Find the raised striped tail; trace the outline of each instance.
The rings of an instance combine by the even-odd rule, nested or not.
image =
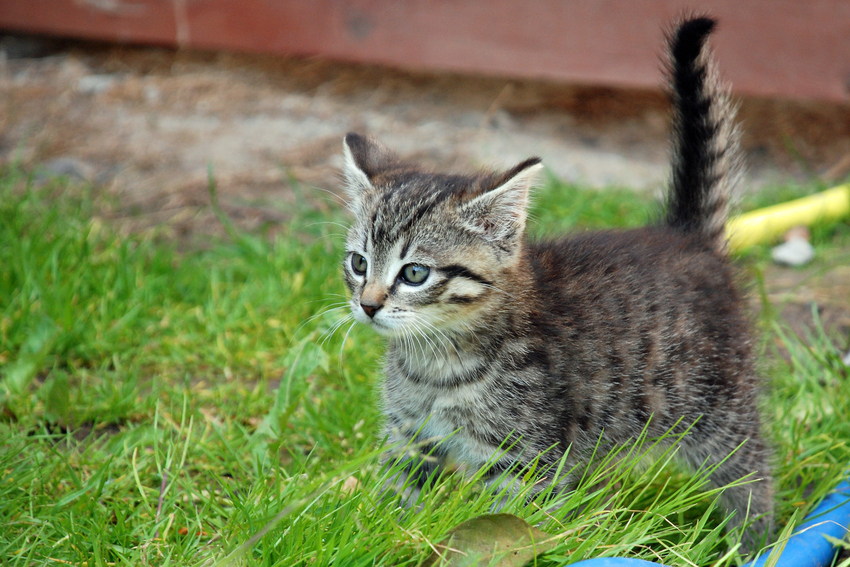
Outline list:
[[[668,35],[669,71],[674,109],[674,141],[672,184],[668,194],[666,221],[669,226],[682,231],[702,235],[710,246],[719,251],[725,251],[724,226],[727,218],[729,202],[735,190],[740,174],[739,133],[734,122],[735,108],[731,103],[727,87],[721,82],[717,68],[706,42],[716,23],[713,19],[701,17],[685,20]]]

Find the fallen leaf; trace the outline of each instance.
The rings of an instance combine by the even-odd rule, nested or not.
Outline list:
[[[504,567],[519,567],[555,546],[557,542],[553,536],[535,528],[519,517],[509,514],[490,514],[480,516],[464,522],[452,528],[442,542],[436,545],[436,551],[423,563],[421,567],[470,567],[481,566]]]

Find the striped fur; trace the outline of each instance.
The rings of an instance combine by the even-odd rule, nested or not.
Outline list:
[[[730,198],[734,197],[740,171],[739,133],[734,121],[735,109],[730,100],[727,87],[720,80],[718,70],[709,50],[704,48],[705,41],[715,26],[715,21],[707,18],[697,18],[685,22],[668,36],[669,73],[674,110],[674,144],[672,186],[668,196],[666,224],[685,232],[699,232],[721,252],[725,247],[724,227]]]
[[[347,237],[344,276],[351,293],[350,307],[355,320],[372,327],[387,339],[383,400],[390,443],[420,443],[424,455],[409,465],[407,496],[412,500],[431,472],[452,462],[476,470],[496,458],[493,473],[527,465],[539,457],[541,465],[555,465],[568,451],[567,465],[579,463],[597,447],[627,443],[647,428],[651,436],[690,429],[679,445],[679,454],[690,467],[717,466],[710,479],[721,486],[753,473],[759,481],[727,490],[722,499],[738,524],[747,513],[758,518],[746,535],[750,544],[771,529],[772,506],[768,448],[761,439],[757,401],[758,387],[745,308],[723,246],[722,229],[737,167],[737,143],[732,110],[704,42],[714,22],[699,18],[682,23],[669,39],[676,119],[674,168],[666,223],[631,231],[588,233],[548,241],[530,242],[524,235],[529,194],[541,160],[532,158],[503,173],[452,175],[429,172],[403,160],[377,142],[352,133],[345,137],[345,175],[354,222]],[[561,488],[568,488],[574,479],[566,478]]]

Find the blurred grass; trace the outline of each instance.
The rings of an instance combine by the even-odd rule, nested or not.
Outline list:
[[[346,311],[340,268],[342,211],[321,216],[306,207],[271,238],[236,232],[206,249],[183,251],[148,235],[122,235],[98,216],[93,191],[58,179],[36,189],[25,172],[9,169],[0,172],[0,517],[0,557],[4,565],[208,565],[235,552],[234,565],[415,565],[430,553],[432,545],[455,524],[487,511],[494,495],[477,483],[446,476],[425,496],[419,513],[406,515],[379,499],[380,418],[375,390],[382,347],[368,330],[335,326]],[[557,514],[515,498],[507,509],[564,538],[541,564],[549,566],[592,556],[628,555],[675,564],[734,564],[719,529],[723,521],[701,481],[670,466],[637,467],[640,444],[632,456],[586,480]],[[764,405],[776,443],[780,525],[798,511],[801,518],[836,482],[850,458],[850,388],[840,354],[821,328],[798,339],[775,317],[767,319],[764,362],[771,386]],[[563,230],[641,225],[653,216],[655,204],[626,189],[600,192],[550,181],[536,196],[532,230],[537,234]],[[849,242],[846,224],[814,232],[816,248],[833,249]],[[766,251],[752,251],[742,259],[750,272],[766,261]],[[813,188],[785,188],[776,194],[785,197]],[[568,517],[568,511],[585,505],[581,517]],[[784,356],[770,351],[779,340]],[[255,543],[250,538],[268,526]]]

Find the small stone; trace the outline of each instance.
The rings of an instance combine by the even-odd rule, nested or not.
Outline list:
[[[112,87],[116,80],[115,76],[109,75],[88,75],[79,79],[77,87],[78,91],[85,94],[99,94],[108,90]]]
[[[850,351],[848,351],[844,356],[842,359],[843,364],[847,365],[845,366],[850,366]]]
[[[801,266],[807,264],[814,258],[815,252],[813,246],[804,238],[796,237],[774,248],[771,253],[773,260],[777,263],[792,266]]]

